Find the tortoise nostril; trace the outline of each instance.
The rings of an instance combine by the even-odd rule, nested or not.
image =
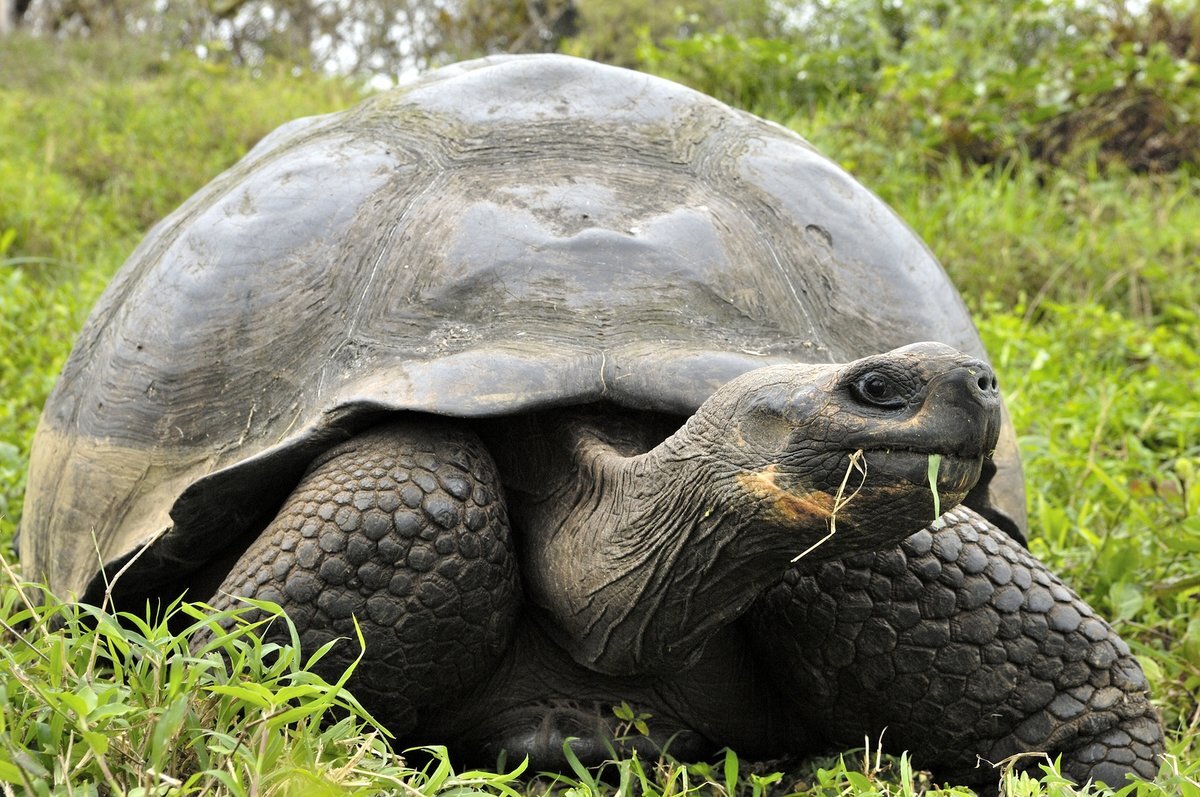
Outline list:
[[[998,381],[994,370],[986,364],[977,361],[970,364],[965,370],[963,386],[980,401],[989,406],[999,398]]]

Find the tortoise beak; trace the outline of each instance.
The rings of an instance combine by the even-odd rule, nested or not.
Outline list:
[[[922,412],[933,415],[935,425],[956,428],[957,444],[944,453],[968,458],[989,456],[998,443],[1001,421],[1001,402],[997,379],[991,367],[980,361],[973,361],[932,379]]]

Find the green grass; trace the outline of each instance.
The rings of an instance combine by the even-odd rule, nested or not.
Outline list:
[[[1200,471],[1200,184],[1188,170],[1140,177],[1081,157],[1068,169],[1012,159],[1003,167],[970,164],[871,133],[869,109],[829,103],[799,118],[775,111],[894,205],[934,249],[968,298],[997,367],[1021,440],[1030,495],[1033,549],[1116,625],[1145,666],[1169,732],[1168,757],[1158,782],[1128,787],[1136,795],[1200,795]],[[692,764],[632,758],[610,764],[603,777],[581,768],[553,780],[516,772],[454,772],[441,752],[426,752],[428,764],[414,770],[346,693],[308,673],[303,665],[319,652],[265,646],[248,627],[195,649],[187,636],[130,617],[124,627],[96,610],[47,602],[33,609],[10,575],[0,588],[0,781],[30,793],[129,794],[501,794],[552,789],[565,793],[911,795],[932,784],[905,759],[877,755],[875,741],[861,751],[777,771],[730,757]],[[17,39],[0,52],[0,263],[0,539],[10,539],[19,520],[29,445],[41,406],[92,302],[147,228],[285,119],[350,105],[358,91],[344,84],[267,68],[258,76],[130,50],[78,49],[69,53]],[[1040,778],[1001,772],[1012,795],[1080,795],[1049,764]],[[202,611],[182,605],[175,610],[197,628],[209,624]],[[965,796],[967,790],[943,788],[926,793]]]
[[[228,794],[367,795],[385,790],[434,794],[486,786],[495,794],[512,793],[507,784],[521,773],[453,773],[443,748],[425,751],[430,765],[416,771],[388,747],[383,733],[342,686],[354,668],[331,685],[308,671],[330,646],[301,655],[294,639],[291,645],[264,644],[256,632],[261,627],[238,618],[253,607],[218,613],[185,603],[172,608],[162,620],[150,624],[134,613],[115,616],[91,607],[62,605],[44,592],[39,606],[25,600],[11,572],[0,610],[0,624],[11,637],[0,655],[0,782],[16,785],[32,795],[71,794]],[[291,625],[275,606],[257,604],[270,612],[268,621]],[[182,618],[189,626],[177,634],[167,629],[171,617]]]

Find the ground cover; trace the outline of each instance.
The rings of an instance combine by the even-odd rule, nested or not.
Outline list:
[[[1200,794],[1200,615],[1200,285],[1200,179],[1189,168],[1153,173],[1101,162],[1097,149],[1051,164],[1018,147],[1010,158],[981,160],[929,146],[927,138],[880,135],[879,107],[817,100],[801,115],[793,105],[762,103],[756,109],[796,128],[885,198],[930,244],[969,300],[998,369],[1021,440],[1030,492],[1032,548],[1119,628],[1145,666],[1170,735],[1169,755],[1157,784],[1130,787],[1135,794]],[[348,84],[266,67],[255,74],[175,56],[90,46],[71,51],[20,41],[0,52],[0,256],[0,539],[6,546],[20,520],[25,465],[39,409],[92,302],[146,229],[281,121],[352,104],[358,92]],[[251,630],[219,639],[199,653],[159,625],[119,626],[106,617],[54,604],[36,611],[25,604],[12,573],[0,588],[0,782],[35,793],[159,793],[302,794],[485,792],[536,789],[511,773],[455,773],[436,752],[421,773],[404,767],[347,696],[305,673],[303,663],[320,652],[284,650],[268,665]],[[729,757],[704,764],[626,760],[612,765],[609,786],[581,769],[556,788],[677,794],[694,787],[710,793],[913,794],[925,781],[905,760],[879,757],[871,746],[865,756],[816,762],[781,774]],[[1014,778],[1009,794],[1074,794],[1049,768],[1042,779]],[[341,720],[323,725],[318,718],[336,704]],[[51,612],[67,627],[50,630]],[[195,625],[207,621],[181,606]],[[671,72],[663,58],[646,63]]]

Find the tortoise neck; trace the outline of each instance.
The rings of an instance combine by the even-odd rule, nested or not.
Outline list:
[[[607,427],[573,418],[563,424],[561,440],[572,463],[571,474],[527,524],[527,576],[532,597],[546,615],[548,631],[582,664],[602,672],[617,674],[679,671],[699,656],[707,639],[744,612],[758,595],[779,580],[795,550],[795,540],[752,522],[719,486],[721,470],[698,448],[691,422],[649,451],[631,454],[627,434],[614,441]]]

